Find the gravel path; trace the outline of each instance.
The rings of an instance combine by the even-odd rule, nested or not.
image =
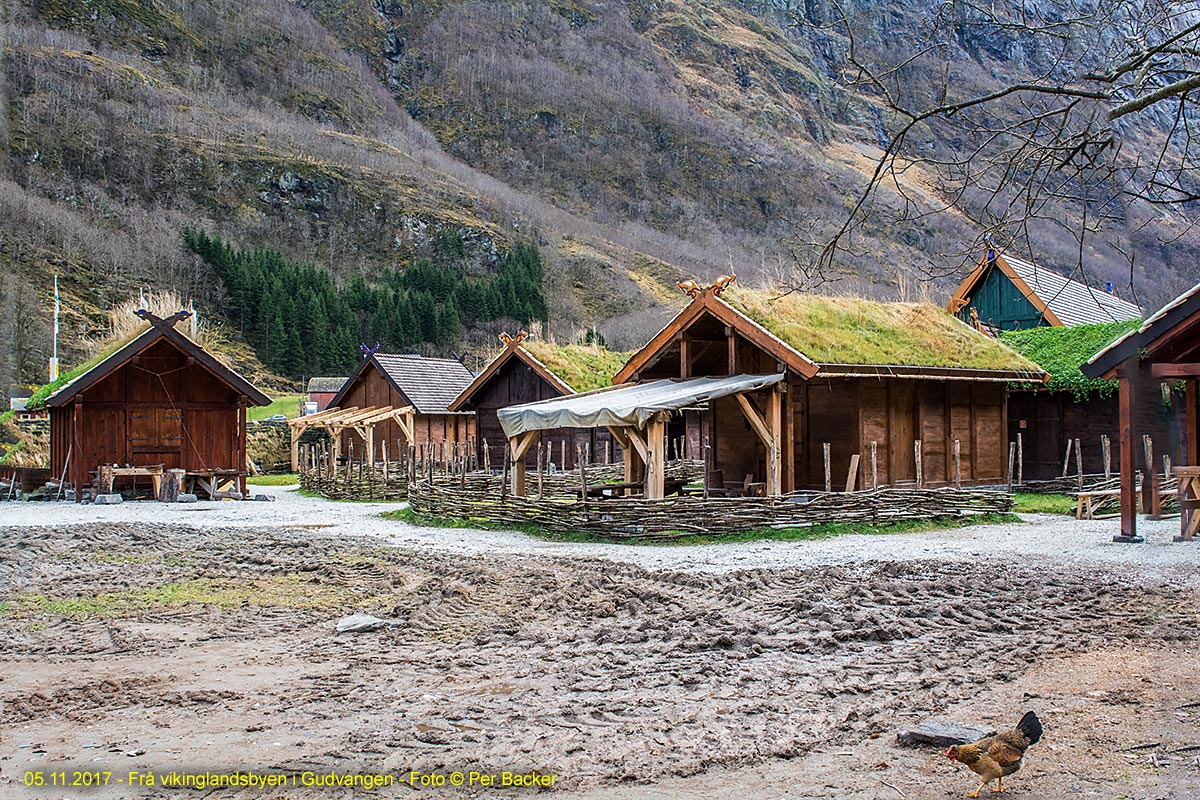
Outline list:
[[[1195,582],[1200,564],[1200,544],[1172,543],[1178,531],[1178,518],[1138,521],[1145,545],[1116,544],[1111,541],[1119,526],[1115,519],[1088,522],[1057,515],[1027,515],[1025,524],[990,525],[911,534],[850,535],[808,542],[757,542],[711,545],[639,545],[550,542],[516,532],[418,527],[380,518],[379,513],[404,506],[396,503],[343,503],[302,496],[288,487],[254,487],[254,491],[275,498],[271,503],[204,502],[193,504],[126,503],[116,506],[32,503],[0,505],[0,525],[19,526],[132,522],[220,529],[240,526],[306,528],[332,533],[383,538],[393,546],[425,552],[482,553],[551,557],[598,558],[635,564],[647,569],[695,572],[722,572],[752,568],[803,567],[876,561],[955,561],[993,559],[1009,562],[1070,564]]]

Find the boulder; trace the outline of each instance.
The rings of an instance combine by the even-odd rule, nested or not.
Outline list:
[[[175,502],[180,503],[196,503],[198,500],[197,495],[192,493],[179,493]]]
[[[122,503],[123,499],[122,495],[115,493],[110,494],[101,494],[97,495],[92,504],[105,505],[113,505]]]

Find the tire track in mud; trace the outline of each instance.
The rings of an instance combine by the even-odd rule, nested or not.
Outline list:
[[[256,698],[272,716],[297,722],[350,719],[356,723],[335,753],[308,753],[301,760],[343,769],[540,769],[558,772],[576,784],[650,779],[797,755],[823,741],[847,741],[896,728],[911,717],[971,695],[981,680],[1011,681],[1040,660],[1115,644],[1188,641],[1198,620],[1190,597],[1163,585],[1140,585],[1126,575],[1058,574],[1020,565],[908,562],[711,574],[652,572],[621,562],[446,555],[384,548],[375,543],[276,529],[224,532],[177,527],[92,526],[0,529],[0,581],[9,595],[68,601],[104,595],[158,597],[163,586],[202,584],[255,599],[241,604],[145,602],[72,617],[20,602],[0,617],[0,635],[11,643],[0,660],[42,657],[68,664],[72,659],[174,653],[186,670],[187,643],[218,639],[254,643],[264,658],[302,659],[314,668]],[[93,685],[66,677],[36,693],[15,694],[0,684],[0,699],[16,721],[42,714],[103,714],[106,708],[155,705],[169,688],[114,678],[121,690],[108,696]],[[398,620],[400,627],[355,637],[332,637],[333,621],[356,610]],[[237,725],[240,697],[216,697]]]

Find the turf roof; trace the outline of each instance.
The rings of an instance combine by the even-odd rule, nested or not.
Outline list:
[[[852,297],[832,297],[794,294],[781,297],[766,291],[731,288],[721,295],[722,299],[793,348],[816,362],[830,364],[875,365],[1038,372],[1038,365],[993,339],[970,328],[941,308],[928,303],[883,302]]]
[[[611,351],[595,345],[558,345],[542,340],[524,342],[522,346],[576,392],[583,392],[609,386],[613,377],[624,365],[632,354],[625,352]]]
[[[1011,347],[1042,366],[1052,376],[1045,387],[1051,391],[1071,391],[1077,400],[1082,400],[1095,393],[1102,397],[1112,396],[1119,382],[1084,376],[1079,367],[1113,341],[1141,324],[1140,318],[1125,321],[1083,325],[1068,327],[1040,327],[1017,331],[1001,331],[1001,339]]]

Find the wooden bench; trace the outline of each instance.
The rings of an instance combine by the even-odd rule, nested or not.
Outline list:
[[[1090,520],[1109,518],[1119,516],[1119,512],[1097,516],[1096,512],[1110,501],[1116,499],[1119,504],[1121,489],[1112,489],[1080,492],[1074,493],[1077,499],[1076,518]]]

